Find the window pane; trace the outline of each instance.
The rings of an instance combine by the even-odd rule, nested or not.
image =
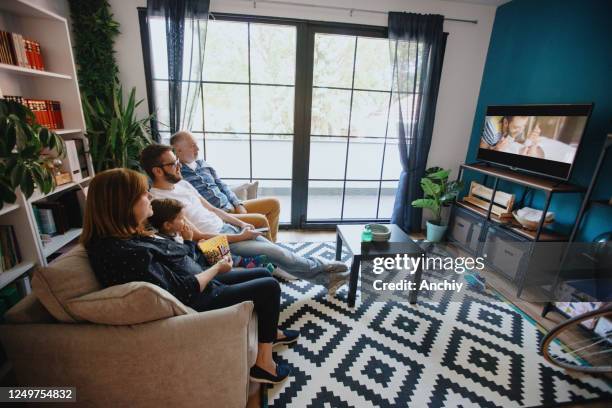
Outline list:
[[[202,100],[202,94],[196,95],[198,84],[190,82],[186,82],[182,84],[181,99],[181,109],[185,110],[188,95],[193,102],[191,126],[189,130],[196,131],[203,131]],[[169,130],[169,81],[154,81],[155,101],[157,109],[157,113],[158,127],[160,131]],[[186,112],[184,118],[187,118]],[[183,125],[181,127],[187,127]]]
[[[294,87],[260,86],[251,86],[251,114],[252,126],[251,131],[255,133],[293,133],[294,101]]]
[[[276,197],[280,202],[280,222],[288,223],[291,219],[291,181],[285,180],[259,180],[259,184],[258,197]]]
[[[388,39],[376,38],[358,37],[355,74],[355,88],[362,89],[368,89],[390,91],[391,87],[392,69],[391,52]]]
[[[280,84],[294,85],[295,80],[296,42],[296,28],[292,26],[287,26],[263,24],[250,24],[251,56],[251,81],[255,83]]]
[[[339,219],[341,214],[343,181],[309,181],[308,190],[308,201],[307,216],[308,220],[325,219]]]
[[[392,215],[395,198],[398,182],[396,181],[391,182],[387,181],[383,181],[381,187],[381,194],[379,208],[378,218],[383,219],[390,219]]]
[[[240,82],[248,82],[248,23],[239,22],[219,21],[209,20],[208,24],[205,48],[204,63],[204,80],[209,81]]]
[[[314,86],[324,86],[350,88],[352,84],[352,77],[355,45],[356,37],[352,36],[321,34],[316,33],[315,38],[314,55],[313,82]]]
[[[343,219],[371,219],[376,218],[376,211],[378,192],[378,188],[379,182],[347,181],[346,184],[346,188],[344,210]]]
[[[314,88],[312,97],[311,128],[311,134],[316,135],[325,135],[344,136],[348,135],[349,113],[351,92],[343,90],[321,89]]]
[[[385,161],[383,167],[383,179],[389,180],[390,179],[398,179],[402,170],[399,151],[398,143],[398,139],[387,139],[387,144],[385,149],[384,158]]]
[[[309,173],[309,179],[336,179],[343,180],[344,174],[347,143],[347,138],[329,137],[311,137],[310,144]]]
[[[249,110],[248,85],[208,84],[204,84],[204,99],[205,127],[207,132],[249,132]]]
[[[354,91],[353,98],[353,106],[351,118],[351,136],[362,136],[379,137],[384,138],[385,134],[385,129],[387,125],[387,115],[389,111],[389,105],[390,93],[358,91]]]
[[[293,136],[269,135],[253,135],[251,143],[252,145],[253,169],[253,178],[291,178],[292,174],[292,150]]]
[[[363,179],[378,180],[380,176],[384,144],[381,140],[371,139],[356,138],[350,137],[347,173],[347,179]]]
[[[153,78],[158,79],[168,79],[168,74],[167,48],[165,26],[165,20],[161,18],[150,18],[149,23],[150,49],[151,51]]]
[[[212,165],[221,179],[228,178],[244,178],[248,179],[250,176],[250,167],[249,140],[248,135],[234,135],[207,133],[205,138],[206,148],[206,161]]]

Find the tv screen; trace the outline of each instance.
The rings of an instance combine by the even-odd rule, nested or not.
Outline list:
[[[487,109],[477,157],[481,160],[562,180],[569,179],[576,156],[593,104],[582,104],[580,105],[533,105],[511,106],[489,106]]]

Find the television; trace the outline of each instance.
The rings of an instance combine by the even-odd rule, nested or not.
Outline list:
[[[569,179],[583,136],[586,126],[594,104],[574,104],[570,105],[534,105],[488,106],[481,134],[477,160],[509,167],[514,170],[519,170],[565,181]]]

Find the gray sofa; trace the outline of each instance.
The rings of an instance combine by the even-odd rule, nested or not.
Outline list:
[[[32,280],[33,292],[5,314],[6,324],[0,325],[0,339],[12,364],[19,384],[25,386],[74,386],[79,406],[120,406],[141,407],[162,406],[183,407],[202,406],[245,407],[248,396],[248,371],[255,361],[257,349],[257,325],[252,303],[246,302],[214,311],[199,313],[187,307],[161,288],[144,282],[135,282],[101,290],[96,280],[83,247],[78,246],[49,267],[36,269]]]

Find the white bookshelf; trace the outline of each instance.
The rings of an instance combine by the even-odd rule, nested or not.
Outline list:
[[[66,19],[48,11],[27,0],[2,0],[0,4],[0,29],[21,34],[40,43],[41,51],[45,66],[45,71],[36,70],[7,64],[0,64],[0,88],[3,95],[19,95],[27,98],[56,100],[60,102],[65,128],[54,131],[64,139],[83,139],[85,151],[90,150],[84,133],[85,125],[68,26]],[[0,225],[13,225],[21,254],[22,262],[14,268],[0,273],[0,289],[28,273],[37,266],[45,266],[48,262],[48,258],[79,237],[81,233],[81,228],[70,229],[64,234],[53,236],[49,242],[43,243],[40,236],[33,209],[37,201],[51,198],[66,191],[86,187],[94,173],[91,158],[87,153],[89,177],[77,182],[72,182],[59,186],[50,194],[43,194],[38,190],[28,199],[18,190],[15,204],[5,204],[0,211]]]

